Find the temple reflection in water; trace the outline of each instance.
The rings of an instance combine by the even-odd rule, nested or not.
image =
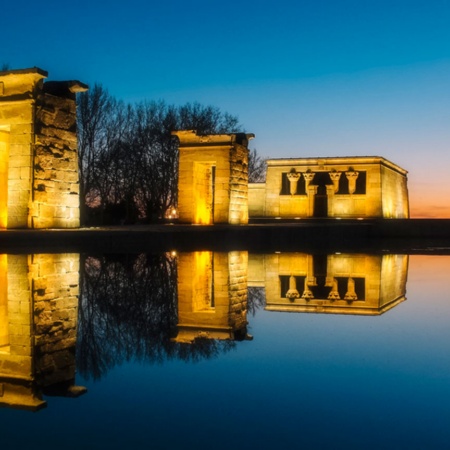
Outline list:
[[[177,335],[173,341],[187,343],[194,342],[197,338],[241,340],[247,338],[247,284],[248,256],[247,252],[239,251],[224,253],[205,252],[182,253],[178,254],[178,316]]]
[[[269,255],[253,255],[249,261],[248,286],[265,287],[266,303],[265,309],[271,311],[305,312],[343,314],[370,315],[380,315],[405,300],[408,259],[408,255],[380,255],[346,254],[314,255],[299,253],[281,253]]]
[[[86,390],[75,385],[75,365],[84,377],[102,378],[114,365],[133,359],[149,362],[176,359],[191,361],[214,357],[234,347],[236,341],[252,338],[248,333],[248,312],[263,307],[268,311],[305,312],[363,315],[379,315],[405,300],[408,259],[407,255],[381,255],[347,254],[314,255],[302,253],[249,254],[245,251],[219,252],[202,251],[176,254],[82,256],[81,273],[79,254],[0,255],[0,405],[37,411],[46,405],[42,395],[78,396]]]
[[[7,406],[31,410],[38,410],[47,404],[42,398],[43,392],[47,395],[77,396],[84,392],[84,388],[75,386],[75,354],[79,284],[79,254],[0,255],[0,406]]]
[[[291,253],[263,255],[235,251],[227,253],[199,252],[178,254],[178,334],[174,341],[187,343],[199,338],[220,339],[241,339],[247,335],[248,288],[263,288],[265,292],[265,309],[269,311],[303,312],[364,315],[380,315],[405,300],[408,259],[408,255],[381,255],[347,254],[315,255],[300,253]]]

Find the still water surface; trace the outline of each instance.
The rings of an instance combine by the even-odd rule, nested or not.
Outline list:
[[[2,449],[80,448],[225,449],[233,448],[262,449],[289,448],[328,449],[442,449],[450,447],[450,335],[449,256],[418,256],[320,255],[249,255],[244,252],[214,255],[204,252],[195,254],[90,256],[82,255],[60,255],[49,261],[46,255],[4,255],[0,275],[0,331],[3,319],[3,347],[0,357],[4,373],[12,368],[5,361],[17,360],[13,322],[20,319],[14,305],[17,294],[26,302],[26,296],[13,289],[30,284],[32,376],[35,396],[44,391],[45,408],[34,412],[8,407],[0,408],[0,444]],[[75,385],[87,387],[87,392],[76,398],[62,397],[61,389],[49,397],[51,383],[58,380],[55,365],[65,370],[64,386],[73,385],[72,363],[76,365]],[[0,381],[4,400],[10,383],[16,383],[10,370]],[[80,295],[76,323],[70,315],[71,301]],[[72,337],[76,337],[76,358],[70,361]],[[286,288],[299,292],[290,299],[286,297]],[[49,357],[64,351],[64,361]],[[47,335],[56,336],[51,346],[44,340]],[[65,300],[64,307],[55,312],[59,300]],[[327,299],[333,289],[337,294],[333,301]],[[302,298],[304,291],[311,291],[312,298]],[[22,363],[20,377],[27,377]]]

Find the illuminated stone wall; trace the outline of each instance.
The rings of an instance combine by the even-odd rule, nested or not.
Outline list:
[[[266,309],[273,311],[306,312],[344,314],[378,315],[394,307],[405,300],[408,255],[358,255],[350,254],[314,255],[298,253],[283,253],[270,255],[250,255],[248,281],[249,286],[265,287],[266,297]]]
[[[178,285],[178,333],[175,339],[178,342],[193,342],[196,338],[219,339],[235,339],[235,337],[246,333],[247,319],[247,271],[248,257],[247,252],[236,251],[227,253],[200,252],[180,253],[177,257]]]
[[[179,138],[178,216],[181,223],[204,224],[220,223],[243,224],[248,222],[248,140],[254,136],[250,134],[231,134],[199,136],[193,131],[177,131],[173,133]]]
[[[293,218],[322,217],[363,218],[368,217],[409,218],[409,208],[406,171],[386,159],[378,157],[345,157],[343,158],[332,158],[280,159],[267,161],[267,171],[264,196],[260,193],[263,188],[260,184],[249,185],[249,206],[250,216]]]
[[[259,217],[264,216],[265,212],[265,205],[266,187],[266,183],[248,183],[248,211],[249,217]]]
[[[78,307],[79,283],[79,254],[40,254],[30,256],[29,271],[32,282],[32,287],[35,351],[35,370],[40,386],[44,387],[58,383],[73,382],[75,375],[75,353]]]
[[[74,386],[75,372],[75,353],[79,276],[79,254],[60,254],[56,255],[2,255],[0,262],[0,328],[4,331],[0,348],[0,405],[35,410],[45,406],[46,402],[42,398],[43,391],[57,387],[57,394],[74,396],[84,392],[84,388]],[[1,307],[2,298],[6,295],[7,301],[6,309]]]
[[[77,81],[43,83],[48,73],[38,68],[0,72],[0,228],[44,228],[48,227],[71,228],[79,226],[79,199],[75,104],[75,94],[88,88]]]
[[[381,166],[381,180],[382,186],[381,190],[382,198],[382,205],[383,217],[390,218],[400,218],[409,217],[409,204],[403,200],[408,197],[407,181],[406,177],[402,177],[394,170],[385,166]]]

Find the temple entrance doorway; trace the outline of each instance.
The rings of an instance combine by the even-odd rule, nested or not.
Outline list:
[[[193,195],[195,216],[194,223],[197,224],[209,225],[214,223],[214,212],[215,190],[215,166],[211,163],[195,162],[194,165]]]
[[[317,186],[317,192],[314,199],[314,212],[313,217],[321,218],[328,217],[328,199],[326,186],[331,184],[329,174],[326,172],[316,172],[314,178],[313,184]]]
[[[8,167],[10,134],[8,130],[4,128],[0,128],[0,228],[7,228],[7,212],[8,190]]]

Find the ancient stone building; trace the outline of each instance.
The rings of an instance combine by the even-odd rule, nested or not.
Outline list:
[[[174,340],[178,342],[191,343],[199,338],[229,340],[240,339],[247,337],[247,274],[248,256],[247,252],[237,251],[226,253],[215,253],[206,251],[203,252],[180,253],[177,258],[178,286],[178,317],[177,336]]]
[[[180,223],[203,224],[244,224],[248,222],[248,141],[253,138],[254,134],[226,134],[201,136],[194,131],[177,131],[173,133],[179,138],[179,170],[178,193],[178,214]]]
[[[79,188],[76,128],[76,110],[75,93],[87,90],[87,86],[77,81],[43,82],[48,73],[38,68],[25,69],[0,72],[0,228],[73,228],[79,226]]]
[[[249,217],[286,218],[334,217],[345,218],[367,218],[372,217],[395,218],[409,218],[409,209],[407,183],[407,172],[395,164],[381,157],[337,157],[333,158],[273,159],[267,161],[267,170],[266,183],[249,184]]]
[[[408,255],[371,255],[345,254],[315,255],[300,253],[282,253],[269,255],[250,255],[249,260],[248,283],[250,287],[265,287],[266,310],[273,311],[367,315],[379,315],[391,309],[405,300],[408,259]]]
[[[35,411],[47,405],[42,394],[69,396],[77,396],[85,392],[85,388],[75,386],[75,354],[79,285],[79,254],[40,254],[38,255],[0,255],[0,405]]]

